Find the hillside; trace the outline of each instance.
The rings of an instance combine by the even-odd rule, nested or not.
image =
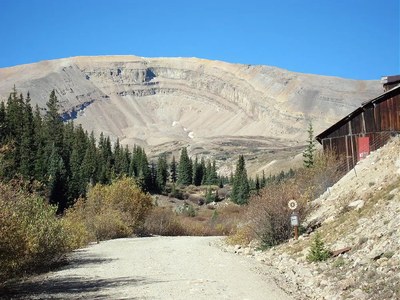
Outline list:
[[[306,259],[314,233],[301,235],[298,241],[293,240],[289,242],[262,253],[250,248],[239,249],[241,253],[250,254],[269,265],[274,266],[276,271],[275,276],[279,286],[283,287],[299,299],[400,299],[400,193],[400,137],[397,136],[385,146],[372,153],[365,159],[359,162],[356,167],[322,195],[310,203],[310,215],[303,223],[304,226],[320,226],[318,230],[327,247],[332,251],[344,249],[350,246],[350,251],[319,263],[309,263]],[[235,247],[230,247],[230,251],[235,251]]]
[[[285,161],[301,151],[305,143],[307,123],[312,120],[315,132],[320,132],[357,107],[362,102],[380,94],[382,90],[379,81],[359,81],[330,77],[296,73],[273,67],[244,65],[193,58],[146,58],[131,56],[105,56],[101,57],[74,57],[0,69],[0,99],[5,100],[14,85],[24,94],[29,91],[34,104],[44,107],[51,90],[55,89],[61,104],[64,119],[73,119],[89,131],[94,131],[97,137],[101,131],[115,140],[118,136],[122,144],[144,146],[151,157],[163,152],[176,153],[183,145],[190,145],[189,154],[211,155],[216,158],[220,166],[226,163],[225,173],[229,174],[231,165],[229,158],[240,153],[246,154],[252,166],[250,173],[260,172],[264,167],[271,171],[279,160]]]

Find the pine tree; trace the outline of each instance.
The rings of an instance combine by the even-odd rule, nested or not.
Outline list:
[[[259,176],[257,175],[256,174],[255,188],[257,192],[257,195],[261,187],[260,182]]]
[[[193,167],[193,184],[196,186],[200,186],[202,183],[204,174],[203,173],[203,168],[202,163],[198,163],[198,159],[196,155],[195,161]]]
[[[157,181],[157,176],[158,174],[156,166],[154,162],[151,162],[150,167],[150,185],[148,188],[149,191],[155,193],[159,193],[160,191]]]
[[[33,138],[34,142],[34,146],[35,152],[33,153],[34,161],[34,178],[41,182],[45,182],[45,175],[47,171],[47,160],[45,156],[45,147],[44,143],[45,143],[44,135],[43,122],[42,117],[40,113],[40,109],[38,105],[36,105],[35,110],[33,116],[34,137]]]
[[[171,180],[174,184],[177,180],[177,168],[176,163],[175,156],[173,156],[172,159],[170,167],[170,169]]]
[[[6,136],[6,110],[4,102],[1,101],[0,104],[0,143],[1,145],[4,141]]]
[[[231,198],[233,202],[239,204],[243,204],[247,203],[250,193],[250,189],[248,180],[247,176],[247,172],[245,166],[244,156],[240,154],[239,159],[236,168],[236,169],[233,181],[233,185],[232,189]]]
[[[186,147],[183,147],[181,151],[180,159],[178,169],[178,177],[177,182],[182,185],[190,185],[192,182],[192,175],[193,173],[192,168],[192,164],[189,158]]]
[[[310,168],[313,167],[314,163],[315,143],[315,142],[313,134],[313,127],[311,122],[310,121],[308,131],[307,129],[308,135],[307,146],[304,152],[303,153],[303,163],[306,168]]]
[[[265,171],[263,169],[262,173],[261,186],[261,188],[264,188],[266,186],[267,180],[265,175]]]
[[[114,145],[113,159],[114,163],[114,171],[117,176],[123,173],[124,165],[124,158],[123,147],[122,149],[119,140],[119,139],[118,137]]]
[[[167,162],[166,155],[164,152],[163,154],[159,155],[157,165],[157,176],[156,181],[158,188],[160,191],[164,191],[169,174],[168,170],[168,166]]]
[[[34,175],[34,160],[35,156],[31,154],[36,152],[35,146],[34,135],[34,125],[32,108],[30,104],[31,99],[28,92],[24,105],[22,131],[21,141],[20,158],[20,164],[19,171],[23,177],[27,179],[31,179]]]
[[[62,212],[68,206],[66,194],[67,188],[67,183],[65,166],[63,161],[61,157],[57,152],[57,148],[53,144],[49,161],[48,172],[47,170],[48,176],[49,200],[51,204],[58,204],[58,212]]]
[[[80,171],[82,180],[89,183],[93,186],[97,181],[97,176],[96,178],[98,166],[98,155],[96,145],[96,143],[93,132],[91,132],[89,140],[84,157],[82,162]]]
[[[63,140],[63,125],[62,120],[58,113],[59,105],[57,97],[55,94],[55,90],[53,90],[50,95],[49,100],[46,104],[47,108],[46,113],[44,117],[44,123],[46,135],[45,137],[47,141],[47,149],[46,153],[50,157],[53,145],[59,155],[62,156]]]
[[[215,159],[214,159],[212,164],[209,176],[209,180],[210,184],[214,185],[218,184],[218,176],[216,167],[216,163]]]
[[[21,157],[21,147],[23,130],[24,118],[25,111],[24,110],[24,102],[22,94],[18,97],[15,85],[13,91],[9,96],[7,101],[5,119],[6,117],[6,132],[7,130],[6,142],[12,150],[6,153],[4,158],[6,162],[6,169],[5,173],[10,180],[20,169]]]
[[[312,243],[311,247],[307,256],[307,260],[311,262],[315,262],[324,261],[328,259],[331,255],[330,251],[326,248],[324,243],[321,237],[319,232],[317,232],[314,237]]]
[[[230,174],[229,180],[229,184],[232,185],[233,185],[234,181],[234,176],[232,171]]]

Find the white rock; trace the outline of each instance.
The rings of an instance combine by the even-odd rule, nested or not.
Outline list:
[[[362,208],[364,206],[365,202],[364,200],[357,200],[355,201],[354,201],[348,204],[348,207],[358,210]]]
[[[368,295],[360,289],[357,289],[353,291],[350,295],[352,295],[355,299],[360,300],[362,300],[367,299]]]

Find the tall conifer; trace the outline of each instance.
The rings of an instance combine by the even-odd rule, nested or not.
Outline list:
[[[189,158],[186,147],[183,147],[181,151],[180,159],[178,169],[178,178],[177,182],[182,185],[190,185],[192,182],[192,175],[193,173],[192,168],[192,164]]]
[[[247,176],[247,172],[245,166],[244,156],[240,154],[239,159],[236,168],[236,169],[233,181],[233,185],[232,189],[231,198],[233,202],[239,204],[243,204],[247,203],[250,194],[250,190],[249,183]]]

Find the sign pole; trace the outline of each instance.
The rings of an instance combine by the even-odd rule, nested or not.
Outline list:
[[[294,239],[297,240],[298,240],[298,233],[299,219],[298,215],[295,211],[295,210],[297,207],[297,202],[293,199],[288,202],[288,206],[292,211],[292,213],[290,217],[291,225],[293,226],[294,230]]]

